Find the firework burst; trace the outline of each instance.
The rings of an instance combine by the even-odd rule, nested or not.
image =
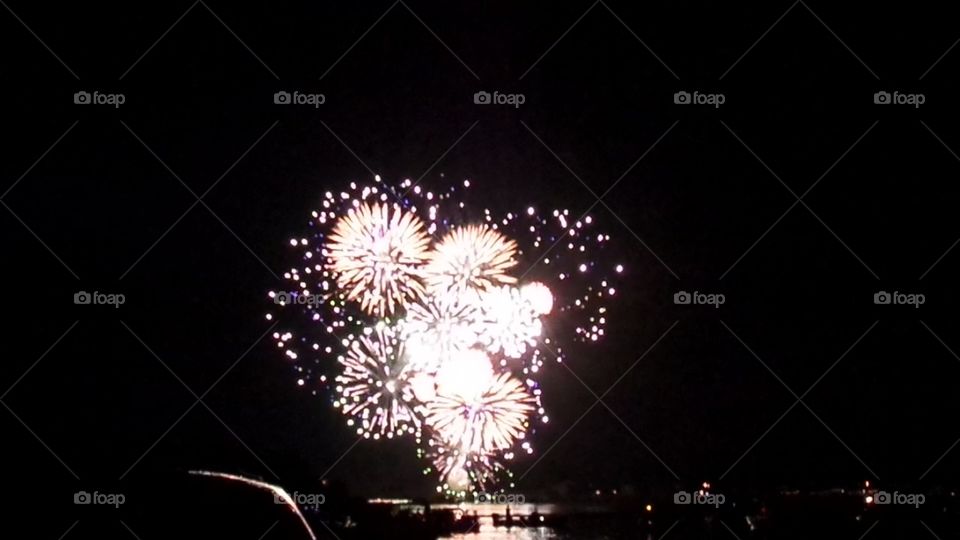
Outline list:
[[[356,210],[341,217],[334,226],[324,253],[328,261],[327,266],[336,277],[337,286],[342,290],[348,300],[359,300],[362,310],[374,315],[392,314],[397,307],[405,305],[407,301],[421,297],[424,293],[418,268],[426,259],[429,237],[423,230],[423,224],[414,214],[404,211],[397,206],[377,203],[370,205],[363,202]]]
[[[348,425],[355,426],[359,435],[376,438],[414,433],[420,428],[420,421],[411,402],[409,382],[412,372],[408,370],[403,359],[403,344],[397,340],[395,331],[381,323],[350,343],[347,352],[337,359],[344,369],[335,379],[340,397],[334,404],[348,417]]]
[[[422,371],[433,373],[440,369],[444,362],[458,357],[478,341],[478,328],[476,322],[481,316],[478,302],[466,299],[443,297],[431,297],[420,303],[411,304],[401,325],[410,364]]]
[[[517,287],[504,286],[489,289],[478,296],[481,310],[479,321],[479,340],[491,354],[501,353],[510,358],[521,358],[529,347],[535,346],[542,332],[542,323],[536,306]]]
[[[523,384],[508,373],[501,373],[476,398],[466,398],[461,394],[439,394],[425,406],[425,421],[440,437],[443,442],[452,447],[459,447],[465,454],[487,454],[511,448],[517,440],[525,438],[529,416],[538,406],[536,398],[526,391]]]
[[[591,216],[572,217],[567,209],[541,213],[531,206],[520,212],[474,212],[461,195],[471,186],[468,180],[435,193],[406,180],[393,186],[376,177],[373,183],[351,183],[343,191],[325,193],[310,223],[311,231],[288,241],[301,262],[283,273],[290,289],[269,291],[275,309],[266,315],[279,325],[272,337],[295,371],[297,384],[316,393],[326,386],[336,392],[333,402],[358,434],[374,440],[411,434],[418,444],[418,455],[428,461],[425,473],[437,476],[437,492],[461,498],[472,489],[485,489],[513,475],[505,463],[533,451],[530,440],[539,425],[548,421],[537,379],[547,357],[563,361],[566,341],[595,342],[605,334],[608,303],[616,292],[614,281],[623,270],[622,264],[598,264],[597,251],[607,248],[611,236],[598,232]]]
[[[430,465],[425,472],[435,472],[439,481],[437,488],[438,492],[453,496],[461,495],[469,489],[484,490],[500,481],[502,477],[511,477],[512,473],[505,467],[504,460],[508,460],[513,456],[500,458],[492,454],[465,452],[457,446],[451,446],[434,436],[418,451],[419,457],[428,460]]]
[[[462,295],[472,289],[481,291],[494,285],[516,283],[516,278],[505,273],[517,263],[515,256],[517,249],[516,243],[489,227],[482,225],[469,225],[454,229],[439,241],[430,255],[429,260],[425,267],[425,280],[432,293],[443,295]]]

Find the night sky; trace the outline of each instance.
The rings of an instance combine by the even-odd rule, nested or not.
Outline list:
[[[439,7],[428,3],[177,3],[49,6],[6,0],[0,12],[2,127],[0,234],[4,279],[0,438],[12,484],[31,496],[139,481],[188,469],[222,469],[291,485],[328,477],[365,496],[429,494],[434,479],[421,476],[412,443],[359,443],[324,395],[303,389],[268,335],[266,294],[293,263],[285,241],[302,229],[323,193],[353,180],[419,178],[430,188],[470,178],[476,207],[507,208],[533,203],[591,212],[612,237],[627,270],[603,343],[570,348],[568,370],[551,363],[542,379],[551,422],[534,435],[537,454],[514,465],[525,492],[572,493],[614,489],[671,490],[709,480],[737,489],[824,488],[871,480],[887,485],[953,486],[960,472],[957,384],[960,379],[960,339],[957,334],[960,140],[955,120],[960,51],[948,51],[960,35],[944,4],[889,11],[866,4],[845,11],[830,2],[772,2],[760,7],[684,2],[655,7],[616,1]],[[80,290],[123,293],[123,307],[73,305]],[[272,103],[278,90],[325,94],[320,108]],[[673,304],[678,290],[724,294],[721,307]],[[525,94],[521,107],[474,104],[477,91]],[[877,291],[922,293],[923,306],[873,304]],[[74,92],[123,93],[122,106],[73,104]],[[724,94],[722,106],[674,104],[677,91]],[[923,106],[874,104],[878,91],[924,94]]]

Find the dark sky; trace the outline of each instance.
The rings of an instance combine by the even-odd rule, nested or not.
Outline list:
[[[240,472],[293,484],[325,474],[367,494],[415,494],[431,489],[409,445],[360,443],[342,458],[355,439],[324,398],[302,391],[266,333],[264,294],[291,263],[284,241],[302,228],[323,191],[378,174],[390,179],[422,176],[428,187],[470,177],[478,203],[506,209],[534,201],[585,212],[599,194],[618,182],[593,213],[609,230],[630,270],[602,345],[571,349],[569,366],[591,390],[558,365],[543,377],[551,424],[534,436],[542,459],[525,478],[520,490],[687,486],[708,479],[748,489],[849,484],[870,478],[890,485],[955,483],[960,468],[960,451],[945,454],[958,438],[956,389],[960,376],[956,275],[960,265],[958,206],[957,50],[942,56],[960,35],[941,4],[891,12],[866,5],[845,12],[831,2],[773,2],[760,7],[685,2],[639,7],[627,2],[512,5],[497,1],[472,10],[417,2],[391,3],[197,3],[166,3],[112,8],[82,3],[55,8],[7,0],[0,14],[0,105],[5,143],[0,161],[0,222],[6,315],[0,349],[4,411],[0,411],[3,452],[17,480],[94,487],[196,467]],[[128,301],[120,309],[72,304],[77,290],[124,293]],[[273,105],[276,91],[324,92],[327,102],[319,108]],[[474,105],[472,95],[481,90],[525,94],[521,108]],[[927,302],[919,308],[873,304],[877,290],[923,293]],[[74,105],[72,95],[80,90],[125,94],[122,107]],[[723,293],[723,307],[673,305],[678,290]],[[673,104],[673,94],[682,90],[725,95],[721,108]],[[923,106],[874,105],[873,93],[923,93]]]

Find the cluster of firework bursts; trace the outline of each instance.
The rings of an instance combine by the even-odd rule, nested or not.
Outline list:
[[[289,239],[300,261],[284,274],[290,290],[269,292],[277,310],[266,317],[277,321],[276,344],[293,364],[300,387],[334,389],[333,404],[359,436],[374,440],[415,437],[421,457],[430,461],[424,473],[438,475],[438,491],[455,497],[490,487],[512,475],[505,464],[516,456],[533,453],[530,434],[548,419],[537,379],[547,356],[563,361],[562,337],[593,342],[604,335],[609,299],[617,293],[612,280],[624,269],[617,263],[597,264],[595,255],[608,244],[610,236],[594,231],[591,216],[572,217],[566,209],[542,214],[534,206],[496,216],[489,209],[474,215],[462,197],[470,186],[469,180],[437,193],[416,187],[409,179],[393,187],[377,177],[367,185],[352,183],[341,193],[326,192],[305,236]]]

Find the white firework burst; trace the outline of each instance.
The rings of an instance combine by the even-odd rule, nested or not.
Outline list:
[[[477,325],[479,341],[490,353],[495,354],[502,352],[506,357],[519,358],[530,348],[535,346],[542,333],[542,324],[538,308],[522,290],[511,286],[503,286],[487,290],[479,295],[479,305],[482,313],[480,321]]]
[[[483,490],[488,486],[497,482],[499,476],[505,472],[509,474],[495,454],[475,454],[463,451],[458,447],[451,447],[434,435],[426,444],[425,448],[417,450],[420,457],[428,459],[438,476],[439,484],[437,490],[453,496],[463,496],[469,488]]]
[[[525,438],[530,415],[538,408],[538,400],[525,389],[523,384],[508,373],[503,373],[495,377],[487,389],[474,399],[466,399],[462,396],[439,394],[430,402],[425,405],[424,412],[425,423],[431,427],[445,444],[458,448],[465,453],[480,455],[510,449],[517,440]]]
[[[412,374],[405,364],[402,342],[398,340],[393,329],[381,323],[374,328],[367,328],[362,335],[350,342],[346,354],[339,356],[338,361],[343,367],[342,373],[335,378],[340,396],[333,404],[349,417],[347,425],[356,426],[358,434],[375,439],[418,432],[420,427],[420,416],[415,412],[408,381]]]
[[[451,294],[458,295],[463,294],[471,289],[482,290],[500,284],[513,284],[517,279],[505,273],[517,264],[516,256],[517,244],[486,225],[470,225],[454,229],[441,239],[430,254],[429,259],[424,269],[427,287],[434,294],[446,295]]]
[[[437,394],[452,398],[455,397],[461,400],[471,402],[479,398],[490,386],[494,378],[494,372],[490,357],[484,351],[477,349],[469,349],[455,357],[450,359],[443,364],[434,376],[434,380]]]
[[[359,300],[362,310],[378,316],[389,315],[412,299],[420,298],[425,293],[418,268],[426,260],[429,238],[419,217],[394,205],[361,203],[339,218],[333,228],[324,251],[327,261],[327,267],[335,276],[337,285],[348,300]]]
[[[443,363],[462,354],[478,341],[480,310],[478,302],[454,297],[434,296],[422,302],[412,303],[408,306],[405,319],[401,323],[401,335],[404,340],[409,363],[416,369],[429,373],[435,373]]]
[[[545,315],[550,313],[553,307],[554,300],[552,291],[544,284],[540,282],[533,282],[522,286],[520,290],[522,298],[529,303],[536,314],[541,315]]]
[[[419,457],[430,460],[423,473],[439,475],[437,492],[459,499],[513,477],[506,465],[518,455],[534,453],[530,442],[539,424],[549,423],[537,380],[548,357],[564,362],[564,338],[587,342],[599,341],[607,332],[608,310],[627,269],[609,256],[613,243],[589,214],[577,218],[567,209],[539,209],[535,206],[494,211],[470,207],[464,196],[471,184],[467,179],[432,191],[408,179],[395,183],[376,177],[371,181],[350,182],[339,190],[325,192],[311,215],[310,230],[287,239],[298,260],[283,273],[286,287],[268,293],[273,305],[265,318],[279,323],[272,338],[296,371],[296,385],[317,394],[319,387],[334,387],[333,403],[357,434],[376,440],[414,434]],[[520,259],[534,265],[517,273]],[[479,221],[462,221],[464,215],[474,215]],[[328,374],[331,359],[336,373]]]

